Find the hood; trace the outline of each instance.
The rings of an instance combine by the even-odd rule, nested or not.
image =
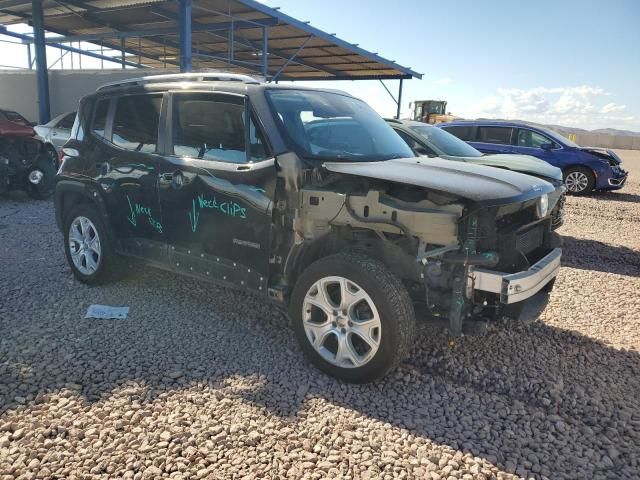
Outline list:
[[[596,156],[601,159],[608,162],[612,166],[616,165],[620,165],[622,162],[621,158],[617,155],[614,151],[602,148],[594,147],[579,147],[581,151],[584,151],[591,154]]]
[[[446,194],[450,194],[483,205],[499,205],[525,201],[554,191],[553,185],[541,179],[509,170],[501,169],[438,158],[418,157],[420,158],[406,158],[375,162],[326,162],[323,167],[332,172],[367,177],[414,185]]]
[[[562,172],[559,168],[555,167],[548,163],[535,157],[527,155],[509,154],[493,154],[480,157],[450,157],[453,159],[459,159],[469,163],[509,169],[515,171],[559,181],[563,180]]]

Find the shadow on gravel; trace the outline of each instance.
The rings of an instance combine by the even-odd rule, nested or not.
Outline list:
[[[145,269],[119,283],[120,292],[129,292],[132,311],[128,321],[104,322],[81,319],[86,305],[67,304],[64,321],[60,312],[50,318],[33,311],[29,321],[9,323],[7,311],[15,318],[24,313],[16,302],[0,308],[0,419],[7,410],[47,402],[47,394],[70,388],[90,402],[105,401],[121,387],[133,383],[144,386],[145,393],[129,398],[144,405],[179,390],[192,389],[183,401],[201,405],[231,398],[264,409],[294,425],[305,420],[317,404],[308,401],[312,396],[352,410],[366,417],[407,429],[414,435],[481,457],[507,471],[518,469],[519,475],[544,475],[550,478],[632,478],[640,466],[640,356],[637,352],[621,351],[589,338],[540,323],[526,326],[506,324],[477,337],[462,338],[454,349],[448,348],[445,333],[431,329],[421,333],[409,362],[385,380],[371,385],[346,385],[321,374],[306,362],[278,310],[244,294],[197,283]],[[109,300],[108,289],[86,289],[75,284],[74,300],[79,294]],[[317,413],[315,422],[340,423]],[[233,387],[234,379],[240,379],[244,387]],[[360,421],[350,426],[360,430]]]
[[[563,236],[563,248],[562,265],[568,267],[594,271],[598,271],[636,277],[640,277],[640,251],[636,251],[627,247],[612,245],[594,240],[580,238],[576,238],[571,236]]]
[[[640,203],[640,195],[625,192],[615,191],[610,191],[606,192],[597,192],[593,195],[589,195],[590,198],[607,200],[620,201],[634,203]]]

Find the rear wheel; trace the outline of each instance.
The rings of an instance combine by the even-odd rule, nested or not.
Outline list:
[[[594,189],[595,183],[595,178],[593,174],[589,169],[581,167],[571,167],[564,172],[564,182],[569,194],[578,195],[582,195],[590,193]]]
[[[407,356],[414,337],[415,319],[413,305],[403,284],[380,262],[359,254],[338,254],[319,260],[306,269],[296,283],[291,300],[290,313],[298,340],[304,352],[319,369],[335,377],[352,382],[367,382],[382,377],[395,367]]]
[[[117,261],[113,252],[110,240],[101,216],[96,207],[92,204],[84,203],[75,206],[65,215],[64,228],[64,236],[65,254],[74,276],[84,283],[91,284],[103,283],[117,266],[113,263]]]

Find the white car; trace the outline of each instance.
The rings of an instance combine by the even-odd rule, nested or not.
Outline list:
[[[68,112],[57,116],[47,123],[43,125],[38,125],[34,127],[37,137],[44,143],[48,154],[55,165],[57,165],[59,153],[62,147],[70,137],[71,129],[75,120],[76,112]]]

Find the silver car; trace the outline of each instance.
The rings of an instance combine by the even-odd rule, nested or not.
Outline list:
[[[75,120],[76,112],[68,112],[57,116],[47,123],[43,125],[39,125],[34,127],[37,137],[44,142],[48,155],[57,166],[58,155],[62,147],[70,137],[71,129]]]

